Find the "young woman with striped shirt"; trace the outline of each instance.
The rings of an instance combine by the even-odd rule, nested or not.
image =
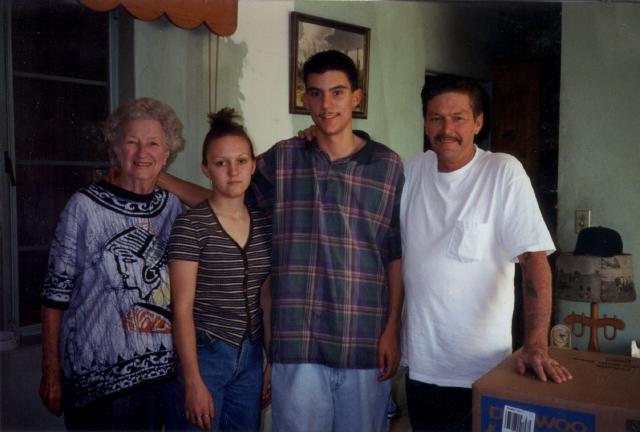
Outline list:
[[[208,199],[195,206],[176,219],[168,248],[173,312],[174,337],[179,359],[178,384],[179,401],[175,427],[182,430],[195,427],[205,430],[259,430],[261,404],[269,399],[270,369],[265,370],[263,384],[263,345],[268,348],[270,297],[269,286],[271,230],[270,220],[259,210],[246,205],[245,195],[255,168],[255,158],[252,143],[243,126],[235,121],[236,113],[229,107],[209,116],[211,126],[203,144],[201,171],[211,180],[212,187]]]

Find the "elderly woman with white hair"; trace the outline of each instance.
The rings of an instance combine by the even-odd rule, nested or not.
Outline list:
[[[111,176],[76,192],[70,199],[61,215],[51,247],[48,268],[42,292],[43,375],[39,393],[47,408],[57,416],[64,410],[66,427],[70,430],[159,430],[163,424],[165,389],[175,372],[175,356],[172,340],[166,246],[174,219],[182,212],[182,206],[177,197],[157,187],[158,175],[184,145],[181,122],[168,104],[149,98],[140,98],[123,103],[105,121],[103,129],[112,162],[116,168]]]

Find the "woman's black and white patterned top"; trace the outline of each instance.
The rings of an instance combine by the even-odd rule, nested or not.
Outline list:
[[[61,352],[65,391],[65,403],[78,407],[85,406],[98,399],[115,395],[145,383],[170,377],[174,373],[175,363],[170,316],[170,295],[166,249],[172,223],[183,210],[178,198],[158,188],[149,195],[138,195],[105,182],[99,182],[75,192],[62,212],[51,247],[48,268],[42,292],[42,301],[46,306],[65,310],[61,332]]]

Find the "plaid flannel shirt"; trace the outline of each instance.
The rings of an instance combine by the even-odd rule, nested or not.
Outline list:
[[[387,263],[402,257],[399,224],[399,203],[404,180],[402,162],[398,155],[387,147],[360,133],[367,142],[361,150],[351,156],[333,161],[314,143],[295,138],[278,143],[258,158],[258,165],[253,184],[254,199],[273,216],[272,273],[272,331],[271,360],[282,363],[316,363],[339,368],[375,368],[377,343],[386,323],[388,302]]]

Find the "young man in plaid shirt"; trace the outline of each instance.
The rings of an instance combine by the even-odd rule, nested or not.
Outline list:
[[[296,138],[280,142],[259,157],[253,192],[259,204],[269,210],[273,216],[272,327],[271,355],[272,369],[273,431],[382,431],[388,428],[387,412],[392,378],[400,361],[399,335],[403,293],[400,270],[401,248],[399,225],[399,202],[404,180],[401,160],[396,153],[362,133],[352,132],[352,111],[361,102],[362,90],[358,88],[356,67],[349,57],[337,51],[325,51],[308,58],[303,70],[306,89],[303,100],[316,126],[316,138],[312,141]]]
[[[314,141],[295,138],[280,142],[259,157],[253,181],[254,197],[273,216],[272,279],[272,335],[270,357],[272,364],[273,431],[382,431],[388,429],[387,408],[390,397],[391,382],[400,361],[399,335],[403,293],[400,267],[401,253],[399,206],[404,180],[402,163],[398,155],[387,147],[370,139],[365,133],[352,131],[352,111],[362,100],[362,90],[358,88],[356,67],[349,57],[337,51],[324,51],[313,56],[306,62],[303,70],[306,88],[303,100],[316,126]],[[163,173],[157,183],[191,206],[206,198],[208,190]]]

